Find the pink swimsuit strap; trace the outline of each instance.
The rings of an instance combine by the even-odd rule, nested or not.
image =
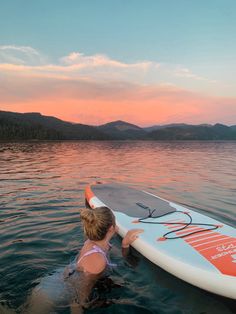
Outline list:
[[[114,264],[110,263],[107,257],[105,252],[98,246],[97,245],[93,245],[93,247],[89,250],[83,254],[77,262],[77,264],[79,264],[81,260],[85,257],[95,253],[99,253],[103,255],[106,261],[106,264],[109,266],[116,266],[116,264]]]

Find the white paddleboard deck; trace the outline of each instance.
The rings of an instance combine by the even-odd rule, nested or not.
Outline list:
[[[236,299],[236,229],[221,222],[182,206],[168,201],[146,192],[137,190],[120,184],[113,183],[109,184],[96,184],[88,186],[85,191],[86,199],[92,209],[102,206],[106,206],[112,210],[115,215],[117,224],[119,228],[119,233],[122,238],[128,230],[136,228],[144,229],[144,231],[132,245],[134,248],[151,261],[165,270],[183,280],[196,286],[211,292],[234,299]],[[182,230],[174,231],[183,227],[180,223],[189,223],[189,216],[191,216],[193,223],[197,223],[200,225],[190,225]],[[146,217],[153,211],[152,216],[161,216],[163,217],[152,218],[152,217],[139,221],[140,218]],[[207,230],[213,228],[200,223],[218,226],[216,230]],[[154,224],[157,222],[166,222],[163,224]],[[168,231],[170,233],[163,237]]]

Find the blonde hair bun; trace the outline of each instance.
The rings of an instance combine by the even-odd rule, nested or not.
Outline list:
[[[96,218],[94,211],[94,210],[88,208],[84,208],[83,210],[82,208],[80,215],[83,222],[87,224],[91,224],[91,225],[95,222]]]
[[[99,207],[95,209],[93,209],[85,208],[81,210],[81,212],[80,216],[83,224],[84,230],[85,233],[90,240],[95,241],[99,241],[104,239],[107,233],[109,228],[113,225],[115,228],[115,219],[114,215],[110,209],[106,207]]]

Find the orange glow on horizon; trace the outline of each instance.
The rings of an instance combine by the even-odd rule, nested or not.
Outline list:
[[[150,126],[156,124],[179,123],[191,123],[193,124],[222,122],[222,114],[221,110],[224,105],[225,101],[223,100],[216,106],[214,102],[214,118],[211,113],[213,101],[212,99],[201,99],[201,105],[199,105],[200,99],[193,97],[182,98],[177,100],[172,95],[166,96],[155,99],[140,100],[136,99],[119,101],[87,99],[61,99],[56,97],[53,99],[44,99],[32,102],[27,102],[8,105],[1,105],[1,110],[17,112],[23,113],[28,112],[40,112],[42,115],[53,116],[66,121],[77,123],[92,125],[99,125],[117,120],[121,120],[141,126]]]
[[[90,79],[84,80],[60,79],[41,77],[8,76],[8,81],[4,92],[4,84],[2,87],[3,92],[1,96],[0,105],[0,110],[19,112],[39,112],[44,115],[54,116],[66,121],[91,125],[99,125],[117,120],[121,120],[141,126],[149,126],[157,124],[180,123],[198,124],[205,123],[211,123],[236,124],[235,118],[236,114],[236,98],[216,97],[205,95],[175,86],[161,85],[144,85],[125,82],[118,82],[95,81]]]

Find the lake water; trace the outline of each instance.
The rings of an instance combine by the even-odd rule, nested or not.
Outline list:
[[[40,279],[59,267],[67,265],[82,246],[84,238],[79,218],[79,209],[84,208],[84,187],[94,181],[122,182],[158,195],[169,200],[189,206],[198,211],[236,227],[236,142],[185,142],[119,141],[95,142],[69,141],[63,142],[0,143],[0,301],[7,307],[19,312],[27,297]],[[112,253],[112,259],[120,265],[111,275],[112,280],[123,287],[113,289],[105,295],[125,304],[115,304],[106,308],[90,310],[89,313],[166,313],[170,314],[191,313],[234,313],[235,309],[234,301],[219,297],[192,286],[167,273],[139,255],[139,262],[136,268],[129,267],[122,259],[120,253]],[[119,249],[121,241],[118,235],[112,242]],[[56,313],[70,313],[67,308]]]

